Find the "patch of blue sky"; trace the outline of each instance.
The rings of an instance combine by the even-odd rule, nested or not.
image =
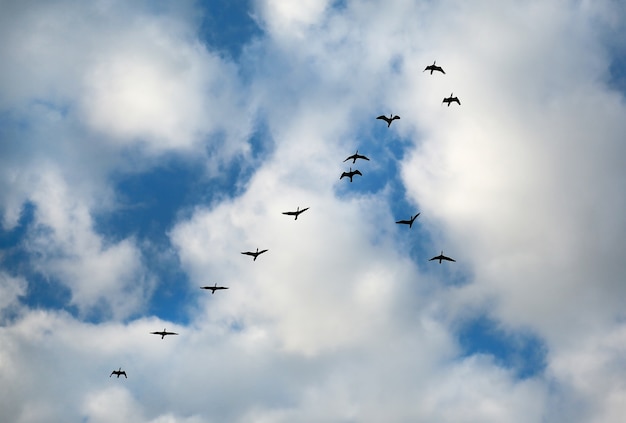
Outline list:
[[[355,176],[351,185],[347,180],[344,184],[339,183],[337,192],[339,196],[355,193],[362,194],[381,194],[389,204],[395,221],[409,218],[420,212],[419,204],[415,204],[408,196],[400,174],[400,165],[406,154],[412,147],[412,142],[408,139],[400,138],[392,126],[401,124],[402,120],[395,120],[389,129],[385,122],[374,118],[378,115],[373,115],[371,125],[364,127],[365,129],[357,134],[359,153],[368,157],[370,161],[357,160],[355,164],[346,161],[343,166],[347,172],[350,166],[361,171],[363,176]],[[431,241],[430,234],[421,226],[420,215],[410,229],[404,225],[397,227],[398,238],[407,246],[409,255],[419,261],[429,254]],[[407,231],[411,232],[409,238],[403,234]]]
[[[192,310],[190,306],[196,303],[202,293],[199,288],[193,291],[189,284],[187,275],[181,270],[180,265],[175,257],[168,257],[164,259],[164,254],[147,254],[144,252],[152,272],[158,275],[158,284],[152,295],[145,311],[146,315],[156,316],[165,321],[171,322],[182,325],[187,325],[190,321],[190,311]]]
[[[546,362],[547,348],[544,342],[534,334],[524,331],[510,331],[502,329],[493,319],[485,315],[480,315],[470,319],[464,320],[458,331],[457,336],[463,351],[463,357],[479,354],[491,355],[497,364],[513,371],[518,378],[523,379],[532,377],[540,374],[546,369]]]
[[[186,218],[193,208],[200,205],[209,206],[241,194],[245,186],[271,147],[262,126],[250,140],[253,161],[234,160],[222,167],[218,175],[208,177],[204,163],[175,157],[146,172],[131,174],[118,174],[113,177],[113,184],[121,205],[115,210],[99,214],[94,217],[96,232],[113,242],[133,236],[141,247],[145,265],[150,273],[156,277],[156,287],[148,305],[148,313],[176,323],[185,324],[188,318],[186,305],[199,294],[189,284],[187,276],[182,270],[170,243],[169,232],[180,219]]]
[[[614,56],[610,64],[609,69],[609,79],[608,83],[610,87],[617,90],[621,92],[622,96],[626,96],[626,48],[625,48]]]
[[[332,8],[339,11],[344,10],[348,7],[348,0],[334,0],[330,6]]]
[[[144,173],[116,175],[114,187],[122,206],[113,211],[97,215],[94,220],[96,231],[107,239],[116,240],[133,237],[141,248],[144,262],[148,272],[156,277],[156,286],[148,305],[148,313],[176,323],[185,323],[187,318],[182,307],[188,300],[189,293],[187,276],[181,271],[179,262],[171,249],[168,232],[176,222],[181,211],[197,204],[201,204],[208,194],[206,186],[210,185],[216,194],[222,190],[229,191],[229,187],[221,187],[210,184],[203,184],[198,181],[204,180],[204,170],[200,163],[191,163],[187,161],[173,159],[168,163]]]
[[[35,205],[27,201],[22,207],[19,220],[17,225],[9,230],[4,230],[0,225],[0,247],[4,254],[18,247],[20,242],[26,234],[27,228],[34,220]]]
[[[606,22],[596,21],[599,29],[601,41],[603,42],[605,49],[606,60],[608,60],[608,69],[606,69],[606,83],[609,88],[619,91],[624,97],[626,94],[626,39],[622,36],[626,30],[626,24],[624,20],[616,17],[620,14],[617,13],[614,20],[608,26]],[[622,6],[621,10],[622,14],[624,10]]]
[[[166,240],[168,230],[174,222],[181,208],[198,202],[197,197],[202,195],[199,191],[198,181],[202,179],[203,169],[200,163],[195,163],[180,159],[173,159],[144,173],[129,174],[125,173],[112,176],[113,184],[119,204],[115,210],[104,212],[95,216],[96,232],[112,240],[119,240],[131,236],[139,238],[147,238],[160,242]]]
[[[57,280],[48,278],[38,272],[33,268],[30,254],[25,247],[24,242],[35,216],[35,206],[28,201],[23,206],[18,224],[9,231],[0,229],[0,248],[2,252],[2,260],[0,264],[3,270],[10,275],[23,277],[27,282],[27,289],[25,295],[20,298],[21,303],[30,308],[65,310],[75,315],[79,310],[69,305],[71,298],[71,291]]]
[[[255,37],[259,36],[263,33],[253,18],[252,4],[251,0],[203,0],[196,3],[202,15],[199,30],[200,38],[208,45],[210,49],[222,52],[236,60],[240,57],[243,47]]]
[[[247,183],[273,148],[273,144],[269,141],[266,129],[263,125],[258,125],[258,130],[248,141],[251,151],[250,157],[245,160],[239,157],[221,165],[216,175],[209,175],[205,162],[183,157],[173,156],[159,165],[145,172],[137,173],[120,173],[112,176],[112,182],[120,206],[114,210],[95,216],[96,228],[97,232],[113,240],[119,240],[131,236],[163,243],[168,239],[168,232],[178,220],[185,217],[195,207],[199,205],[208,206],[242,194]],[[205,151],[211,161],[212,151]]]
[[[354,164],[350,161],[343,163],[346,172],[351,165],[353,169],[358,169],[364,174],[353,178],[355,184],[358,178],[360,183],[350,189],[360,193],[366,193],[370,194],[380,192],[384,189],[387,192],[404,194],[404,190],[399,173],[399,165],[411,143],[407,140],[400,138],[392,128],[387,128],[387,124],[381,120],[375,120],[377,115],[371,117],[372,122],[362,130],[355,134],[356,144],[359,154],[367,156],[371,161],[357,160]],[[346,150],[346,157],[355,152]],[[395,119],[394,124],[400,122]]]

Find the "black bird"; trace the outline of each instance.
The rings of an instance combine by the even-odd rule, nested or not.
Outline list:
[[[351,166],[349,172],[343,172],[340,178],[341,179],[344,177],[348,177],[350,178],[350,182],[352,182],[352,179],[354,175],[358,175],[362,176],[362,173],[358,170],[352,171]]]
[[[431,75],[433,74],[433,71],[438,71],[444,74],[445,74],[445,72],[441,67],[436,65],[436,61],[434,61],[432,65],[427,66],[424,70],[424,71],[429,70]]]
[[[390,116],[388,119],[386,116],[382,115],[377,117],[376,119],[380,119],[385,121],[388,123],[388,127],[391,125],[392,121],[396,119],[400,119],[400,117],[396,115],[390,114]]]
[[[412,219],[406,220],[401,220],[395,222],[398,224],[408,224],[409,226],[409,228],[411,228],[414,221],[420,214],[421,213],[418,213],[414,216],[410,218]]]
[[[457,261],[449,257],[443,255],[443,251],[441,251],[441,254],[430,259],[429,261],[438,260],[441,265],[442,261],[443,260],[445,260],[453,262]]]
[[[266,249],[259,251],[258,247],[256,251],[257,252],[241,252],[241,254],[253,256],[253,261],[255,261],[258,256],[263,253],[269,250]]]
[[[178,333],[171,332],[167,332],[164,327],[164,330],[162,331],[151,332],[149,333],[154,334],[161,335],[161,336],[163,340],[166,335],[178,335]]]
[[[211,292],[213,295],[216,290],[221,290],[230,289],[227,287],[220,286],[218,287],[216,283],[214,286],[214,287],[207,286],[201,287],[199,288],[204,289],[211,290]]]
[[[450,106],[450,103],[455,102],[459,105],[461,105],[460,101],[459,101],[458,97],[454,97],[452,96],[453,94],[451,93],[450,97],[445,98],[443,99],[443,103],[447,103],[448,107]]]
[[[357,149],[356,153],[350,156],[343,161],[345,162],[351,159],[353,160],[353,165],[356,161],[356,159],[363,159],[369,161],[369,158],[365,157],[367,156],[360,155],[359,156],[358,151]]]
[[[125,378],[127,378],[126,372],[120,369],[122,368],[120,366],[119,370],[114,370],[110,375],[110,377],[115,374],[119,379],[120,375],[124,375]]]
[[[291,216],[295,216],[295,219],[293,220],[297,220],[298,216],[305,211],[309,209],[309,207],[305,208],[301,210],[299,209],[299,205],[296,211],[292,211],[282,212],[282,214]]]

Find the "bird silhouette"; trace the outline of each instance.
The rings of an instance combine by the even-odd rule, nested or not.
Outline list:
[[[412,217],[408,220],[400,220],[395,222],[398,224],[408,224],[409,226],[409,228],[411,228],[414,221],[420,214],[421,213],[417,213],[416,215]]]
[[[455,262],[457,261],[449,257],[443,255],[443,251],[441,251],[441,254],[430,259],[429,260],[429,261],[438,260],[441,265],[442,261],[442,260],[451,261],[451,262]]]
[[[447,103],[448,107],[450,106],[450,103],[455,102],[459,105],[461,105],[460,101],[459,101],[458,97],[453,97],[453,93],[450,93],[452,94],[448,97],[443,99],[443,103]]]
[[[211,293],[214,294],[216,290],[221,290],[230,289],[227,287],[220,286],[218,287],[216,283],[215,284],[213,287],[209,286],[199,287],[202,289],[211,290]]]
[[[265,249],[260,251],[259,250],[257,247],[256,252],[241,252],[241,254],[253,256],[253,261],[255,261],[259,255],[269,250]]]
[[[445,74],[445,72],[441,67],[436,65],[436,61],[434,61],[432,65],[427,66],[424,70],[424,71],[429,70],[431,75],[433,74],[433,71],[438,71],[442,73],[443,74]]]
[[[171,332],[167,332],[165,328],[164,329],[163,331],[159,331],[151,332],[149,333],[154,334],[161,335],[161,336],[163,340],[166,335],[178,335],[178,333]]]
[[[298,216],[305,211],[309,209],[309,207],[305,208],[301,210],[299,209],[299,205],[296,211],[292,211],[282,212],[282,214],[286,215],[295,216],[295,219],[293,220],[297,220]]]
[[[110,377],[115,374],[119,379],[120,375],[124,375],[125,378],[127,378],[127,375],[125,371],[121,370],[121,366],[119,369],[120,370],[114,370],[110,375]]]
[[[351,159],[353,160],[353,164],[355,163],[357,159],[361,159],[369,161],[370,159],[365,156],[361,155],[358,154],[358,150],[356,150],[356,153],[350,156],[343,161],[345,162]]]
[[[390,114],[390,116],[388,119],[386,116],[382,115],[377,117],[376,119],[380,119],[383,120],[388,123],[388,127],[391,125],[392,121],[396,119],[400,119],[400,117],[396,115]]]
[[[343,172],[340,178],[341,179],[344,177],[349,177],[351,183],[354,175],[358,175],[362,176],[362,173],[358,170],[354,170],[353,172],[350,166],[350,171],[348,172]]]

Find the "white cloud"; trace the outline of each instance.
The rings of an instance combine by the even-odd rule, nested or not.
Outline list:
[[[26,292],[27,284],[23,278],[19,277],[14,277],[4,272],[0,272],[0,316],[5,312],[13,308],[18,305],[18,298],[23,296]]]
[[[623,104],[616,93],[601,85],[604,55],[600,46],[594,44],[588,24],[574,10],[547,25],[537,27],[529,40],[517,40],[523,54],[506,43],[469,44],[455,61],[465,64],[461,71],[469,77],[457,80],[465,90],[462,109],[446,109],[430,122],[424,122],[426,136],[404,165],[403,175],[411,195],[426,211],[423,219],[443,226],[449,240],[473,262],[477,280],[468,290],[479,290],[482,296],[499,296],[498,315],[514,325],[529,325],[536,331],[556,340],[564,336],[579,336],[582,329],[593,330],[621,313],[618,298],[621,290],[615,282],[624,271],[614,252],[623,249],[623,242],[616,235],[624,225],[619,212],[625,206],[625,198],[617,183],[624,172],[613,158],[625,153],[621,141]],[[559,61],[550,59],[550,72],[525,73],[547,57],[554,44],[567,45],[573,33],[586,41],[558,50]],[[477,70],[470,58],[481,56],[480,69],[491,69],[504,62],[520,65],[501,76]],[[529,18],[542,12],[533,7],[528,15],[508,19],[507,32],[515,33],[525,27]],[[538,44],[532,40],[542,37],[551,41]],[[484,17],[476,16],[473,24],[478,25]],[[489,87],[481,94],[474,87]],[[415,107],[428,108],[416,100]]]
[[[249,113],[241,96],[242,89],[237,80],[238,70],[234,65],[209,52],[197,41],[182,40],[169,33],[164,26],[167,22],[149,22],[123,29],[126,33],[118,35],[114,42],[103,42],[103,49],[84,72],[81,100],[88,124],[95,130],[110,137],[113,142],[145,145],[148,151],[188,150],[202,148],[207,139],[223,132],[225,140],[219,144],[220,151],[228,159],[234,154],[244,152],[251,125]]]
[[[68,286],[72,292],[72,301],[85,315],[97,311],[116,317],[123,317],[135,313],[143,307],[151,291],[151,280],[143,266],[141,253],[132,239],[125,239],[115,243],[108,242],[95,232],[89,204],[85,204],[80,196],[75,196],[71,189],[54,169],[44,169],[45,179],[40,180],[31,194],[36,209],[34,222],[30,232],[27,248],[36,258],[32,260],[38,271],[49,277],[57,278],[61,284]]]
[[[276,0],[263,0],[257,2],[257,9],[259,13],[260,23],[267,27],[267,31],[274,37],[287,40],[294,38],[301,40],[305,38],[305,34],[311,25],[313,25],[319,21],[329,4],[329,0],[304,0],[297,3],[283,2]]]
[[[30,240],[40,270],[72,288],[73,302],[87,312],[105,303],[115,318],[137,312],[152,286],[140,250],[132,238],[112,242],[96,232],[92,215],[116,203],[107,176],[112,169],[128,168],[122,152],[138,147],[137,171],[180,151],[202,157],[211,149],[218,160],[246,153],[252,110],[261,110],[273,148],[254,174],[236,198],[195,205],[169,233],[190,281],[190,323],[182,326],[148,317],[124,324],[90,325],[60,313],[26,311],[0,331],[1,385],[14,387],[0,405],[12,421],[67,421],[67,414],[97,421],[381,421],[618,421],[623,412],[623,265],[619,253],[623,248],[623,96],[607,85],[610,63],[603,18],[615,29],[619,6],[563,3],[423,3],[397,1],[348,3],[335,10],[326,2],[310,2],[298,9],[275,2],[258,3],[257,12],[268,32],[243,51],[240,68],[199,46],[186,13],[169,20],[133,7],[117,22],[115,9],[100,2],[95,14],[77,27],[59,25],[57,10],[12,13],[33,24],[28,37],[10,25],[2,49],[13,59],[0,81],[7,89],[2,101],[21,113],[34,110],[39,133],[28,132],[37,154],[13,150],[2,171],[4,225],[14,227],[26,198],[37,206]],[[503,329],[535,334],[546,346],[546,370],[523,380],[487,355],[463,356],[455,334],[459,318],[483,311]],[[419,228],[400,232],[394,223],[397,204],[390,204],[391,182],[377,193],[355,194],[362,185],[338,180],[344,158],[362,145],[399,159],[408,200],[421,210]],[[455,251],[456,264],[431,269],[421,250]],[[373,116],[392,111],[403,118],[380,137]],[[45,52],[58,52],[53,67],[34,79],[36,65],[53,61]],[[147,333],[166,327],[182,334],[165,341]],[[129,373],[129,380],[107,379],[108,372],[122,364]],[[297,222],[280,212],[298,207],[311,207]],[[254,262],[239,252],[260,247],[270,251]],[[427,75],[422,69],[436,59],[447,75]],[[60,22],[79,22],[89,6],[80,6]],[[198,286],[217,282],[231,289],[211,295]],[[440,101],[453,90],[463,105],[446,107]],[[252,78],[247,93],[235,74],[243,68]],[[10,282],[9,304],[15,304],[22,284]],[[450,287],[447,276],[462,276],[467,285]],[[26,84],[17,71],[26,65],[33,84]],[[55,149],[40,140],[50,127]],[[372,155],[366,169],[380,167],[381,158]],[[405,157],[398,153],[399,137],[409,148]],[[61,48],[84,32],[74,48]],[[38,95],[53,100],[33,104]],[[101,406],[113,400],[118,409]],[[414,240],[425,232],[431,240]]]
[[[158,165],[170,153],[184,153],[189,160],[207,160],[207,171],[214,173],[231,160],[249,156],[248,138],[252,125],[252,108],[246,103],[236,66],[208,51],[197,40],[192,8],[187,4],[152,10],[151,1],[131,6],[122,1],[74,5],[59,1],[52,4],[7,4],[11,17],[2,28],[1,50],[8,66],[0,77],[0,106],[5,111],[6,125],[1,134],[5,154],[1,154],[0,206],[3,227],[9,231],[17,226],[25,204],[30,202],[36,206],[37,229],[31,238],[30,252],[41,254],[35,262],[41,272],[55,278],[72,289],[72,301],[84,311],[108,307],[115,317],[128,315],[140,309],[150,291],[151,282],[141,264],[141,253],[133,238],[111,242],[96,232],[93,216],[120,207],[110,178],[113,173],[139,172]]]

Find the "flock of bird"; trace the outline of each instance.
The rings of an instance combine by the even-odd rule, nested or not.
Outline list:
[[[256,251],[247,251],[241,252],[241,254],[251,256],[254,262],[262,254],[270,250],[267,249],[259,250],[257,247]],[[357,149],[354,154],[346,158],[343,162],[352,160],[352,164],[356,164],[357,159],[370,161],[369,157],[359,154]],[[358,169],[352,170],[351,166],[348,172],[343,172],[339,179],[346,177],[352,182],[355,175],[363,176]],[[299,205],[295,211],[290,211],[282,212],[283,215],[294,216],[294,220],[297,220],[300,214],[310,209],[309,206],[300,210]],[[388,129],[394,120],[400,119],[400,116],[390,114],[390,118],[382,115],[375,118],[386,122]],[[455,262],[456,260],[446,256],[442,252],[438,255],[428,260],[431,261],[437,261],[441,264],[444,260],[446,261]],[[408,219],[395,221],[396,224],[404,224],[411,228],[415,220],[421,213],[418,213]],[[223,286],[218,286],[216,282],[213,286],[202,286],[201,289],[210,290],[212,295],[218,290],[226,290],[230,288]],[[442,103],[447,103],[448,108],[451,103],[461,104],[458,98],[452,94],[448,97],[444,98]],[[446,73],[440,66],[436,66],[436,61],[431,65],[427,66],[424,71],[430,70],[431,76],[435,70],[444,74]],[[156,331],[149,334],[160,335],[163,340],[165,336],[172,335],[179,335],[178,333],[167,331],[165,327],[162,331]],[[127,373],[121,367],[117,370],[113,370],[109,377],[116,375],[118,379],[122,375],[127,379]]]

